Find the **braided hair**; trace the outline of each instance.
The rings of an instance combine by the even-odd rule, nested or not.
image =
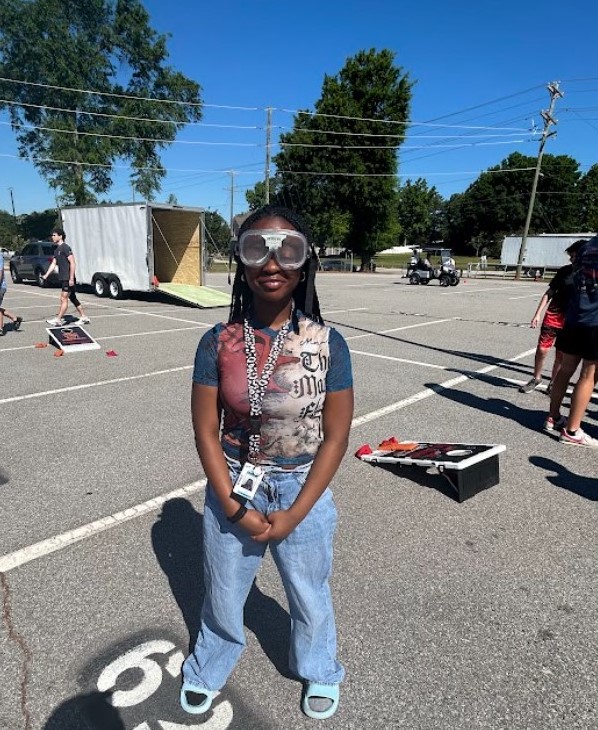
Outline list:
[[[256,210],[244,221],[239,230],[239,236],[258,221],[268,217],[281,217],[291,223],[294,228],[305,236],[309,244],[310,253],[301,269],[301,275],[299,283],[293,292],[293,298],[297,309],[314,321],[320,324],[324,324],[320,310],[319,301],[314,282],[317,265],[317,256],[311,240],[311,233],[307,224],[299,214],[285,207],[268,204]],[[232,289],[232,297],[229,315],[229,323],[242,321],[250,310],[253,300],[253,293],[247,283],[244,275],[245,266],[235,253],[236,271]]]

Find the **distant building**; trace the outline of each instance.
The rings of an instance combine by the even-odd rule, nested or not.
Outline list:
[[[542,234],[534,236],[528,236],[526,243],[526,253],[523,260],[523,266],[530,267],[557,269],[569,263],[569,258],[565,251],[571,244],[580,239],[588,240],[597,234],[594,233],[570,233],[566,234]],[[501,264],[505,266],[517,266],[522,238],[521,236],[508,236],[503,240],[501,255]]]

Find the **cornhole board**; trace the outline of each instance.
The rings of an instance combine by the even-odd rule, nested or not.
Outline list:
[[[67,325],[60,327],[45,328],[49,335],[50,344],[54,345],[66,353],[78,352],[87,350],[100,349],[100,344],[95,341],[88,332],[78,325]]]
[[[362,446],[355,455],[363,461],[374,464],[394,464],[407,466],[434,467],[445,476],[455,491],[457,502],[463,502],[478,493],[499,483],[499,454],[506,450],[506,446],[497,444],[478,444],[427,442],[398,442],[402,444],[413,444],[413,448],[398,451],[380,450],[371,450],[369,446]]]

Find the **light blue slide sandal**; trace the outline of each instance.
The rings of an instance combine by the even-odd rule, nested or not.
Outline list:
[[[210,708],[217,692],[213,691],[193,685],[187,682],[184,682],[181,689],[180,698],[180,702],[181,706],[187,713],[197,715],[206,713]]]
[[[304,686],[301,707],[304,714],[313,719],[328,719],[335,713],[338,707],[340,695],[339,684],[324,684],[313,682],[306,682]]]

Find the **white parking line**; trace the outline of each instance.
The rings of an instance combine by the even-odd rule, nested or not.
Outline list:
[[[455,318],[448,318],[446,319],[436,320],[414,324],[395,328],[372,332],[369,332],[364,334],[349,336],[345,337],[345,340],[352,340],[379,335],[389,334],[389,333],[437,324],[454,321]]]
[[[483,293],[493,291],[504,291],[510,289],[520,289],[529,285],[507,285],[509,286],[495,287],[491,287],[483,289],[477,289],[473,288],[469,289],[463,289],[460,287],[457,289],[453,289],[453,294],[466,294],[470,293],[472,294]]]
[[[206,480],[202,479],[183,487],[151,499],[143,503],[113,514],[72,530],[63,533],[0,557],[0,572],[4,573],[37,559],[62,549],[80,541],[123,523],[144,515],[160,507],[168,500],[185,497],[196,492],[205,487]]]
[[[344,309],[324,311],[322,312],[322,316],[327,316],[332,314],[361,311],[367,311],[369,307],[355,307],[357,308]]]
[[[87,383],[28,394],[0,399],[0,405],[38,398],[42,397],[98,387],[163,375],[192,369],[194,365],[186,365],[137,375]]]
[[[509,300],[515,300],[531,298],[535,298],[539,297],[537,292],[535,293],[522,296],[512,297],[508,297]]]
[[[418,366],[436,369],[446,370],[449,368],[445,366],[431,364],[412,360],[378,354],[350,349],[350,353],[371,357],[389,360],[402,363],[418,365]]]
[[[110,335],[102,337],[95,337],[95,341],[100,341],[124,338],[155,335],[202,329],[213,326],[209,325],[199,324],[194,326],[166,329],[131,333],[116,335]],[[0,349],[0,355],[3,353],[27,350],[36,349],[35,345],[25,345],[27,346],[22,346],[3,348]],[[126,317],[131,315],[122,315]]]
[[[462,375],[425,389],[417,393],[410,397],[392,404],[354,419],[352,423],[353,428],[404,408],[429,397],[441,391],[455,386],[470,379],[472,375]],[[485,374],[499,368],[504,365],[527,357],[535,352],[535,348],[526,351],[508,360],[503,360],[475,371],[471,374]]]
[[[154,510],[170,499],[186,496],[198,491],[205,486],[205,478],[178,489],[75,529],[63,533],[0,557],[0,572],[6,572],[99,533]],[[355,428],[413,404],[468,380],[470,376],[463,375],[426,389],[398,402],[353,419],[351,428]],[[534,348],[513,357],[475,371],[474,374],[483,374],[499,368],[503,365],[522,359],[534,353]]]

